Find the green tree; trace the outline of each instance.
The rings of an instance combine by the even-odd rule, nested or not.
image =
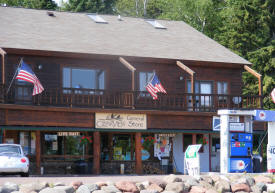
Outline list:
[[[220,43],[229,48],[236,53],[250,61],[253,65],[251,67],[262,75],[263,82],[264,106],[266,108],[275,108],[275,105],[271,102],[270,95],[271,90],[275,87],[275,70],[274,57],[275,53],[274,40],[272,41],[274,30],[274,6],[271,1],[253,0],[227,0],[225,8],[221,13],[222,20],[223,22],[220,28],[220,33],[215,34],[215,37]],[[243,94],[257,94],[258,86],[256,78],[244,71],[243,75],[244,85]]]
[[[114,13],[114,4],[115,0],[75,0],[70,0],[66,3],[64,3],[64,7],[62,8],[66,11],[81,12],[97,13],[110,14]]]
[[[40,9],[55,10],[57,8],[57,4],[54,1],[50,0],[0,0],[0,4],[6,4],[8,6],[24,7],[27,8]]]

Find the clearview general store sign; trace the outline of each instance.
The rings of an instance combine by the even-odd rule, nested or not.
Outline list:
[[[147,119],[146,114],[128,114],[108,113],[96,113],[95,118],[95,126],[96,128],[109,129],[147,129]]]

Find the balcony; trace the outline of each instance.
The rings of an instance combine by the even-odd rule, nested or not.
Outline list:
[[[12,87],[8,93],[6,93],[7,89],[4,85],[0,85],[0,103],[5,104],[14,104],[38,106],[82,108],[94,108],[117,109],[155,110],[172,111],[185,111],[208,112],[215,112],[219,109],[223,108],[238,109],[252,109],[261,108],[262,102],[262,98],[258,96],[222,95],[214,94],[192,94],[188,93],[180,94],[176,94],[170,93],[166,95],[164,94],[160,94],[158,100],[153,100],[148,92],[134,91],[113,91],[89,89],[77,89],[67,88],[45,89],[45,91],[38,95],[32,97],[32,86],[21,86],[16,85]]]

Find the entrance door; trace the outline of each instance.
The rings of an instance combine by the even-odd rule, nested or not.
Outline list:
[[[214,172],[219,172],[220,170],[220,138],[219,134],[211,134],[211,171]]]

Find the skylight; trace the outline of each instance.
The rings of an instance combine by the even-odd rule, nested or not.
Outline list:
[[[165,27],[158,22],[159,21],[153,20],[146,20],[146,22],[147,22],[153,26],[154,27],[158,29],[166,29],[166,27]]]
[[[88,14],[88,15],[91,19],[97,23],[107,23],[105,24],[109,23],[106,21],[100,16],[96,14]]]

